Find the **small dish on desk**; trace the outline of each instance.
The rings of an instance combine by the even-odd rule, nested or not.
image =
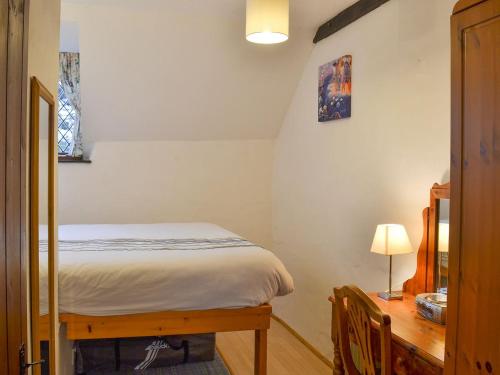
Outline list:
[[[447,306],[447,295],[439,293],[423,293],[417,295],[415,301],[417,308],[417,312],[422,316],[427,319],[440,324],[444,325],[446,324]]]

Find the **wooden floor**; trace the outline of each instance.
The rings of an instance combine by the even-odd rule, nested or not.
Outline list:
[[[285,328],[279,323],[272,319],[268,337],[268,375],[331,375],[333,371]],[[253,375],[253,354],[254,336],[253,332],[230,332],[230,333],[217,333],[217,346],[221,354],[233,375]]]

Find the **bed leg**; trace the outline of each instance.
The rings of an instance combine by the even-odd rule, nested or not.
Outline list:
[[[267,375],[267,329],[255,330],[255,352],[254,375]]]

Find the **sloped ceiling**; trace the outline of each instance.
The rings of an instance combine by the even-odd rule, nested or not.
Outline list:
[[[312,40],[317,26],[356,1],[354,0],[291,0],[291,25],[290,40],[284,44],[271,46],[253,45],[244,39],[245,19],[245,0],[65,0],[62,6],[62,23],[78,29],[81,56],[82,126],[86,141],[263,139],[273,139],[277,134],[305,64],[313,47]],[[63,26],[61,39],[74,37],[75,32],[66,34]]]

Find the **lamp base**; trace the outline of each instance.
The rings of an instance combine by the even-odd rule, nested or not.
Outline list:
[[[402,300],[403,298],[403,296],[402,291],[392,291],[391,293],[387,292],[380,292],[378,293],[378,297],[388,301],[393,300]]]

